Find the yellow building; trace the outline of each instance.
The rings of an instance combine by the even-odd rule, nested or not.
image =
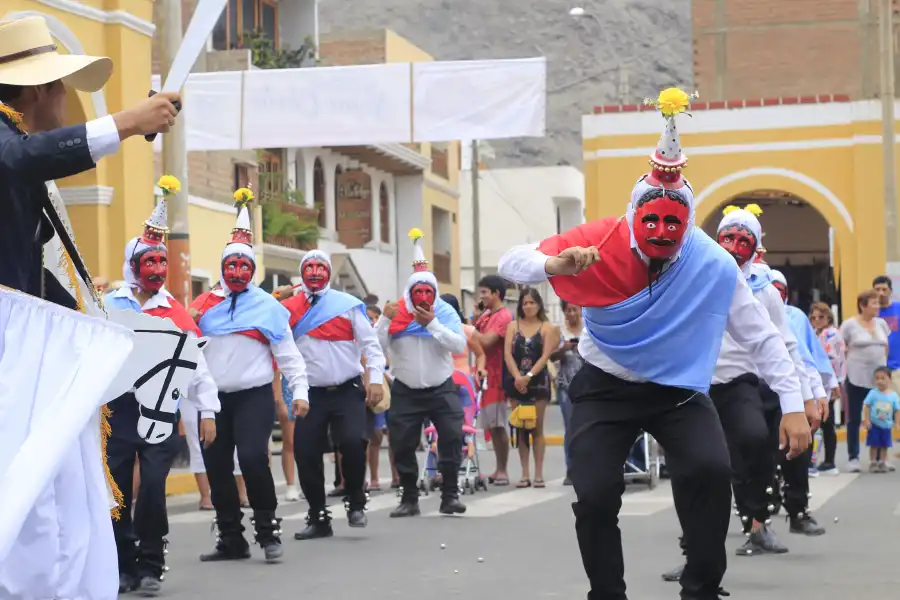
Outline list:
[[[762,225],[769,234],[764,240],[769,265],[787,270],[806,266],[811,274],[803,284],[819,289],[804,300],[830,299],[821,272],[832,267],[844,316],[856,314],[856,294],[870,287],[873,277],[886,272],[880,109],[878,101],[851,102],[845,97],[823,96],[723,103],[694,103],[690,114],[677,117],[681,140],[689,161],[686,174],[696,194],[696,222],[713,232],[724,205],[751,201],[763,204]],[[595,114],[583,116],[583,139],[586,213],[589,219],[622,214],[636,178],[648,168],[647,160],[665,124],[659,113],[639,106],[595,108]]]
[[[67,113],[68,124],[81,123],[132,106],[147,95],[150,72],[151,41],[155,27],[151,21],[153,0],[109,0],[80,3],[69,0],[3,0],[0,10],[0,21],[30,16],[41,16],[46,20],[60,52],[111,57],[114,64],[113,76],[103,90],[92,94],[70,91]],[[153,205],[153,149],[141,137],[125,141],[120,152],[103,160],[96,169],[57,182],[65,202],[75,231],[78,244],[92,273],[120,278],[124,239],[140,233],[142,223],[151,212]]]

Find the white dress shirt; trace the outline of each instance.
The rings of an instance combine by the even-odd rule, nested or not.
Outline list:
[[[90,121],[85,124],[86,128],[86,138],[91,157],[95,164],[102,158],[117,152],[121,144],[116,124],[111,114],[98,119]]]
[[[812,367],[813,378],[799,349],[798,341],[790,326],[783,300],[780,294],[774,286],[768,285],[753,293],[766,310],[772,322],[781,334],[796,370],[799,379],[804,400],[811,400],[815,397],[824,397],[814,395],[816,389],[822,390],[821,379]],[[768,381],[765,375],[761,373],[762,378]]]
[[[198,354],[197,365],[186,396],[187,400],[193,404],[200,413],[200,419],[214,419],[216,413],[220,411],[221,407],[218,395],[218,389],[204,357],[204,351],[202,350]],[[143,311],[151,310],[157,308],[171,308],[171,302],[176,300],[164,287],[159,292],[151,296],[141,307]],[[136,297],[130,287],[125,286],[115,291],[113,296],[128,298],[140,305],[140,301]],[[190,336],[195,337],[194,332],[187,332]]]
[[[235,333],[217,336],[208,336],[209,342],[205,349],[208,365],[213,378],[221,392],[232,393],[271,384],[274,380],[275,372],[271,360],[273,356],[279,370],[285,377],[295,400],[308,400],[308,382],[305,362],[294,341],[289,325],[285,325],[285,337],[279,343],[268,345],[241,333]],[[228,297],[220,288],[211,292],[222,297]]]
[[[389,333],[391,320],[382,315],[376,323],[376,329],[379,341],[385,353],[390,355],[391,376],[410,388],[421,389],[439,386],[452,376],[454,369],[453,355],[463,353],[468,349],[464,334],[454,332],[443,325],[435,317],[426,328],[432,337],[408,335],[393,339]]]
[[[756,358],[757,367],[770,383],[772,389],[778,393],[783,413],[804,412],[803,398],[795,367],[786,350],[784,341],[761,305],[755,298],[742,274],[738,273],[727,319],[725,333]],[[547,281],[546,262],[550,257],[538,251],[536,244],[513,247],[499,261],[498,272],[501,277],[518,283],[535,285]],[[608,373],[627,381],[644,381],[644,379],[616,363],[596,346],[585,328],[580,337],[579,352],[586,361]]]
[[[362,374],[361,357],[365,356],[370,384],[382,384],[384,380],[385,359],[378,337],[367,316],[358,308],[334,318],[349,320],[353,328],[354,341],[327,341],[304,335],[294,341],[305,361],[309,385],[313,387],[328,387],[341,384]]]

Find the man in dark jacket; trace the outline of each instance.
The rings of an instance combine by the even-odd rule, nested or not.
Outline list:
[[[136,135],[166,132],[178,113],[173,102],[180,100],[177,94],[161,93],[144,100],[133,108],[79,125],[63,127],[67,86],[81,91],[95,92],[105,84],[113,70],[111,59],[59,54],[43,17],[31,17],[0,24],[0,187],[3,191],[4,218],[0,220],[0,284],[75,309],[75,300],[43,266],[42,247],[58,233],[80,276],[90,286],[89,275],[49,196],[45,182],[74,175],[94,168],[102,157],[115,153],[124,139]]]

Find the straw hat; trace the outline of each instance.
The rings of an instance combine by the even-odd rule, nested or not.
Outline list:
[[[57,48],[45,20],[40,17],[29,17],[0,24],[0,84],[20,86],[35,86],[61,80],[74,89],[87,92],[95,92],[102,88],[111,75],[113,67],[112,62],[109,58],[80,55],[62,55],[57,53]]]

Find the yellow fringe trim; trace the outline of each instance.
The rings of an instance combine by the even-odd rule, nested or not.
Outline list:
[[[0,104],[0,112],[8,117],[16,128],[22,131],[23,115],[10,107],[4,104]]]

